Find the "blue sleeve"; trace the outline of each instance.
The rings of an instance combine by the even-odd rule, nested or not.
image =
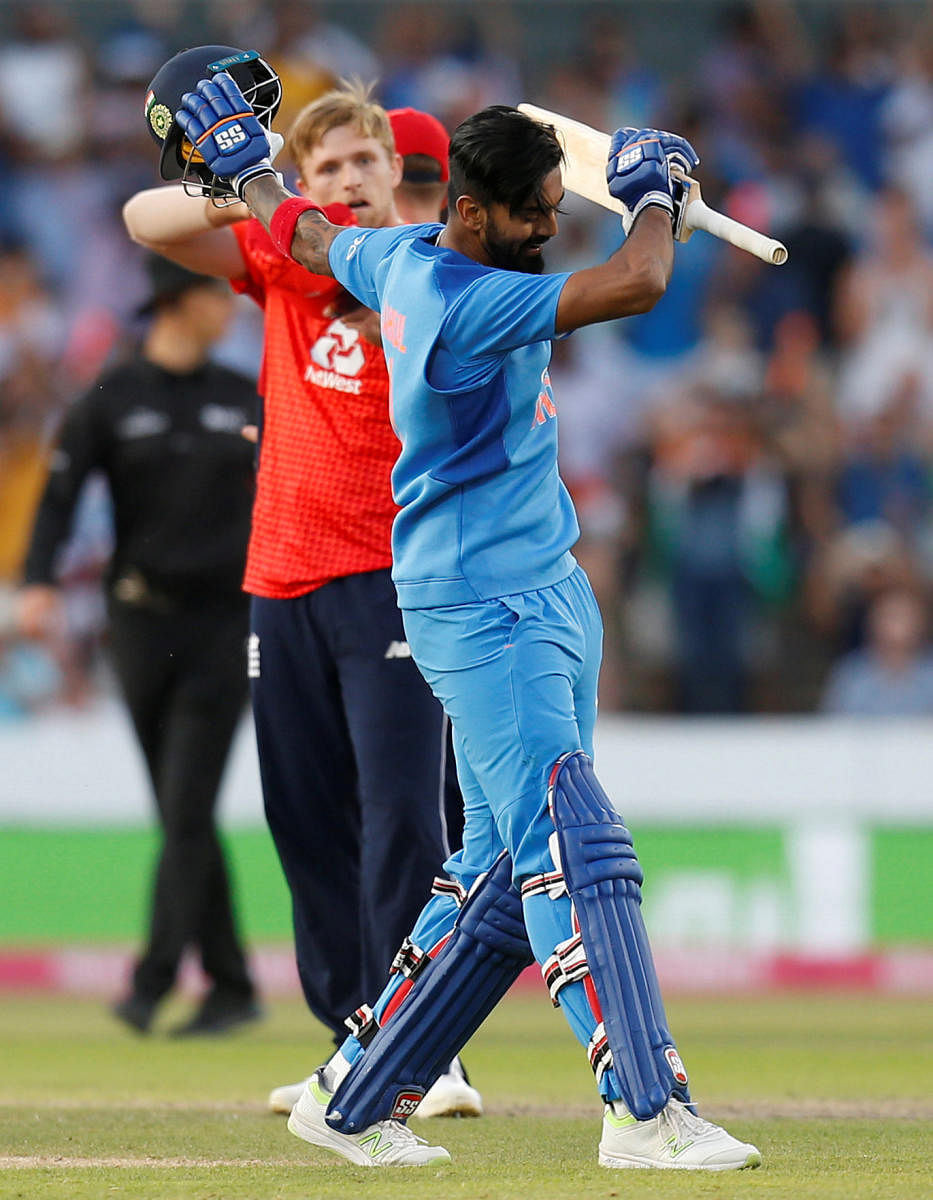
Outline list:
[[[379,305],[375,281],[375,269],[382,258],[379,234],[385,231],[373,229],[361,229],[351,226],[341,231],[334,239],[329,249],[328,257],[335,279],[340,283],[366,307],[377,310]]]
[[[406,225],[387,228],[367,229],[351,226],[344,229],[335,237],[329,249],[328,258],[335,279],[340,283],[366,307],[377,310],[381,307],[379,296],[382,274],[380,267],[397,245],[421,235],[427,227]]]
[[[460,360],[481,359],[508,353],[517,348],[554,338],[557,304],[569,273],[540,276],[511,271],[492,269],[477,278],[452,305],[446,316],[442,332],[442,341]]]

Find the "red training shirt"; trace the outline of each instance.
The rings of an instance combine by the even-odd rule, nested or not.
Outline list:
[[[391,498],[390,474],[400,448],[389,421],[388,380],[383,351],[360,336],[357,330],[324,312],[346,293],[333,279],[313,275],[277,250],[259,221],[252,219],[233,226],[247,267],[246,278],[231,280],[234,289],[253,298],[265,312],[264,354],[258,390],[263,398],[263,420],[256,492],[244,584],[247,593],[270,598],[289,598],[305,594],[335,578],[391,566],[390,531],[397,508]]]

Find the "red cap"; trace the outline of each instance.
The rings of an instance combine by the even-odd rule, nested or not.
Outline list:
[[[404,157],[415,154],[427,156],[437,162],[440,169],[438,182],[447,182],[449,178],[448,160],[449,138],[444,126],[433,115],[411,108],[389,110],[388,115],[393,131],[397,152]]]

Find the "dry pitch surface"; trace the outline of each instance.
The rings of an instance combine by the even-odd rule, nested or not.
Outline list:
[[[454,1162],[441,1169],[381,1171],[355,1168],[296,1140],[263,1105],[270,1086],[301,1077],[328,1053],[327,1038],[296,1001],[273,1000],[264,1023],[227,1038],[174,1041],[161,1035],[134,1037],[115,1023],[100,1002],[84,999],[0,995],[0,1197],[159,1200],[299,1200],[375,1198],[494,1200],[578,1200],[582,1197],[736,1197],[907,1200],[933,1196],[933,1030],[931,998],[897,999],[846,995],[673,999],[668,1009],[702,1112],[762,1148],[764,1168],[735,1174],[680,1172],[610,1172],[595,1165],[600,1115],[585,1059],[543,993],[508,998],[475,1038],[465,1059],[486,1100],[487,1115],[479,1121],[413,1122],[413,1129],[450,1149]],[[185,1015],[178,1004],[166,1012],[161,1029]]]

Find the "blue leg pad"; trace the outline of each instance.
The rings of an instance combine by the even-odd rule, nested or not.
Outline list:
[[[548,803],[556,831],[564,881],[572,900],[611,1055],[613,1070],[626,1105],[638,1119],[648,1119],[661,1111],[673,1095],[689,1104],[687,1077],[669,1032],[652,955],[641,913],[641,885],[643,877],[629,833],[598,781],[588,755],[579,750],[561,758],[551,773]]]
[[[402,1003],[367,1045],[335,1092],[326,1117],[327,1124],[342,1133],[355,1134],[379,1120],[406,1118],[506,992],[523,969],[533,961],[523,921],[521,897],[511,881],[512,861],[504,851],[487,874],[478,880],[459,913],[449,940],[417,976]]]

